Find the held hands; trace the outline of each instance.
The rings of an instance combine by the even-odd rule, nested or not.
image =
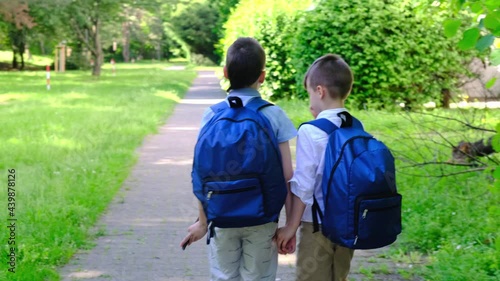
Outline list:
[[[296,246],[296,233],[297,229],[290,226],[285,225],[284,227],[278,229],[275,235],[274,239],[277,245],[279,255],[280,254],[291,254],[295,252]]]
[[[205,224],[199,221],[197,221],[188,228],[188,233],[185,238],[181,241],[180,245],[183,249],[193,243],[199,240],[204,237],[207,232],[207,224]]]

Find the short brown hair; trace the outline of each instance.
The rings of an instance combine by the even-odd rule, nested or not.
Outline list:
[[[331,97],[335,99],[345,99],[352,89],[353,79],[353,75],[349,66],[340,56],[333,54],[327,54],[314,61],[306,72],[303,83],[306,90],[308,86],[311,88],[315,88],[319,85],[326,87]]]
[[[255,38],[245,37],[241,37],[236,40],[228,49],[226,57],[226,67],[230,84],[230,88],[227,90],[244,88],[250,86],[256,82],[264,69],[265,65],[265,51]]]

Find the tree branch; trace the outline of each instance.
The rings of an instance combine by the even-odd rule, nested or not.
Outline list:
[[[442,119],[444,119],[457,122],[463,124],[463,125],[472,129],[477,130],[483,131],[496,133],[496,131],[495,130],[478,127],[470,124],[461,120],[455,118],[447,117],[429,113],[419,112],[414,112],[418,114],[430,116]]]
[[[85,35],[79,26],[78,23],[77,24],[73,18],[71,21],[71,23],[73,27],[76,31],[77,35],[80,39],[80,40],[84,42],[85,46],[89,49],[90,53],[91,51],[94,55],[96,52],[95,47],[87,41],[87,39]]]
[[[449,173],[443,173],[439,175],[435,175],[429,174],[425,175],[411,174],[413,173],[399,172],[402,174],[409,175],[407,176],[422,177],[426,177],[439,178],[452,176],[474,172],[478,172],[486,170],[489,167],[479,167],[481,168],[469,169],[457,172]]]
[[[455,163],[451,162],[435,161],[431,161],[427,162],[417,163],[416,164],[405,166],[400,168],[404,169],[408,168],[424,166],[429,165],[440,165],[459,166],[466,166],[473,167],[477,166],[477,164],[471,163]]]

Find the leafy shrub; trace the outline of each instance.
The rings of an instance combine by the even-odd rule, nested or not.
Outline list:
[[[290,55],[292,47],[292,40],[297,28],[295,24],[297,15],[292,14],[280,13],[275,17],[275,21],[263,22],[261,25],[260,34],[257,34],[256,39],[260,41],[263,46],[265,46],[267,58],[266,69],[266,80],[260,92],[274,100],[290,97],[292,93],[296,92],[296,86],[295,81],[296,71],[292,64]]]
[[[192,54],[191,57],[191,62],[196,65],[201,66],[213,66],[215,65],[213,61],[209,58],[203,55],[199,54]]]
[[[292,95],[291,93],[295,91],[295,71],[291,63],[290,51],[293,47],[291,43],[297,28],[295,24],[296,20],[296,14],[310,6],[311,1],[297,0],[242,0],[236,7],[228,19],[224,26],[225,32],[225,36],[220,42],[218,47],[225,56],[227,50],[232,43],[239,37],[253,37],[260,42],[266,53],[266,79],[260,91],[264,96],[272,98],[274,100]]]
[[[203,3],[194,3],[190,5],[177,16],[172,19],[172,25],[175,32],[182,40],[190,46],[192,53],[196,54],[200,54],[216,63],[219,59],[215,52],[215,46],[219,37],[215,30],[219,17],[217,10],[208,3]]]
[[[427,9],[415,10],[405,1],[379,0],[339,0],[335,1],[321,1],[317,8],[306,13],[297,23],[299,29],[292,50],[293,63],[296,69],[296,82],[301,85],[303,75],[310,64],[317,58],[327,53],[335,53],[341,55],[351,67],[354,73],[355,81],[351,98],[362,104],[370,100],[378,100],[387,105],[402,102],[408,105],[417,105],[431,100],[440,101],[441,93],[456,86],[459,74],[466,74],[466,64],[469,58],[453,48],[456,42],[448,39],[443,35],[442,21],[444,20],[443,8],[437,13]],[[305,91],[299,86],[298,96],[306,97]]]

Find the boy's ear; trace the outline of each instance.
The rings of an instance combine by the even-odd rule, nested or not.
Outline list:
[[[318,85],[316,89],[319,94],[321,99],[323,99],[328,93],[326,88],[321,85]]]
[[[265,79],[266,73],[267,72],[263,71],[262,72],[259,77],[258,80],[258,82],[262,84],[263,83]]]
[[[228,79],[229,79],[228,76],[227,68],[225,65],[223,68],[223,73],[225,78]]]

